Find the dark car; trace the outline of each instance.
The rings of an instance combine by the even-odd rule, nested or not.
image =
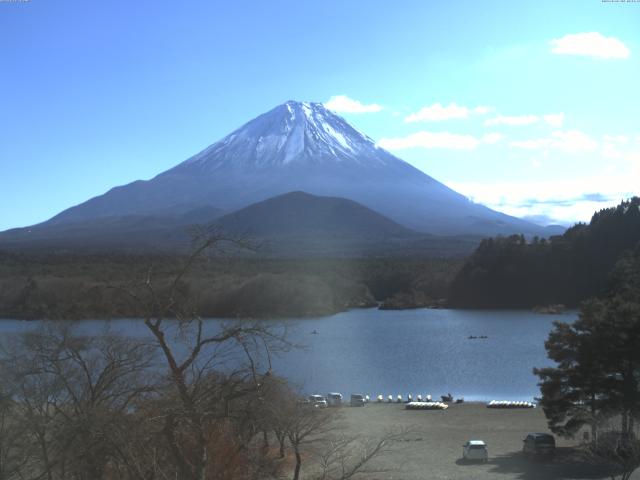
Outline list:
[[[556,447],[553,435],[545,433],[530,433],[523,441],[523,453],[530,457],[543,457],[552,458],[555,454]]]

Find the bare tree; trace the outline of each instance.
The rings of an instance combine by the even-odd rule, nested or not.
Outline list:
[[[389,431],[377,438],[365,438],[342,435],[340,424],[342,416],[341,410],[317,408],[305,402],[296,401],[295,395],[289,395],[289,402],[283,402],[279,408],[274,408],[275,419],[274,424],[280,423],[292,448],[295,458],[293,479],[298,480],[301,474],[303,458],[310,458],[311,464],[309,478],[316,480],[347,480],[361,476],[366,479],[368,475],[382,472],[386,470],[372,466],[375,459],[389,452],[395,443],[407,437],[411,432],[405,429]]]
[[[187,480],[201,480],[215,475],[212,463],[221,459],[210,458],[208,453],[215,432],[228,420],[231,433],[235,435],[238,453],[245,449],[256,430],[250,414],[260,396],[261,380],[270,370],[271,351],[287,347],[284,329],[275,329],[259,322],[242,320],[206,323],[197,313],[189,295],[186,277],[195,264],[209,252],[223,249],[230,244],[234,248],[246,246],[242,241],[228,238],[215,232],[207,232],[206,236],[196,240],[197,246],[166,289],[159,290],[154,283],[153,272],[151,268],[143,284],[125,291],[144,308],[144,323],[154,338],[163,358],[175,399],[162,414],[162,432],[181,477]]]
[[[28,457],[23,466],[20,478],[47,478],[102,479],[114,463],[127,463],[126,446],[122,441],[131,430],[131,410],[135,402],[153,391],[152,377],[149,368],[153,359],[154,348],[134,340],[107,333],[95,338],[77,335],[69,324],[51,323],[39,330],[21,335],[4,352],[0,367],[3,384],[8,387],[13,405],[13,420],[19,423],[30,446],[23,449],[23,455]],[[142,475],[130,468],[125,478],[142,479]]]
[[[20,478],[20,473],[29,459],[31,453],[32,447],[26,434],[24,426],[17,419],[18,413],[17,405],[13,400],[10,394],[3,393],[0,393],[0,479],[7,480]]]
[[[634,435],[625,434],[617,431],[611,431],[607,432],[602,432],[599,439],[587,448],[586,453],[589,459],[599,464],[611,466],[611,471],[610,478],[613,480],[617,479],[622,480],[629,480],[634,472],[640,467],[640,440]]]
[[[388,470],[378,467],[372,467],[372,461],[390,451],[394,443],[403,440],[411,432],[402,429],[394,431],[389,431],[379,438],[372,438],[362,439],[357,437],[337,436],[329,440],[323,449],[316,454],[316,461],[320,467],[321,473],[315,477],[315,480],[346,480],[362,476],[366,478],[375,473],[381,473]]]
[[[299,480],[302,464],[302,452],[305,447],[326,440],[326,436],[334,427],[334,421],[336,418],[335,410],[331,409],[324,409],[316,408],[312,405],[298,402],[291,400],[290,404],[281,411],[286,415],[285,425],[284,429],[291,445],[295,456],[295,465],[293,475],[293,480]]]
[[[263,431],[269,433],[273,433],[278,443],[278,455],[281,459],[285,458],[285,454],[287,438],[287,428],[290,420],[289,416],[291,409],[296,406],[292,402],[292,398],[297,398],[297,395],[291,389],[285,380],[279,378],[273,375],[269,375],[264,379],[262,391],[262,401],[260,411],[260,426]]]

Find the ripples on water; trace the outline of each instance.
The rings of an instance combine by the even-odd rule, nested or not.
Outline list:
[[[430,394],[435,398],[450,391],[456,397],[464,396],[465,400],[487,400],[492,399],[525,400],[538,396],[537,378],[532,373],[532,368],[550,365],[543,346],[554,320],[570,322],[576,319],[576,312],[559,315],[542,315],[524,311],[439,310],[427,309],[396,311],[362,309],[349,311],[326,317],[285,321],[291,326],[290,335],[295,342],[306,346],[273,358],[274,371],[292,381],[307,393],[338,391],[344,394],[359,393],[373,395]],[[140,320],[118,320],[110,323],[114,329],[135,336],[147,335],[146,329]],[[3,336],[30,328],[38,323],[5,320],[0,322],[0,331]],[[82,331],[97,334],[104,329],[104,321],[82,321]],[[487,336],[470,340],[468,336]]]
[[[538,395],[537,378],[532,373],[532,368],[551,365],[543,346],[554,320],[570,322],[576,318],[575,312],[562,315],[540,315],[525,311],[421,310],[383,311],[366,309],[351,311],[327,317],[296,322],[296,337],[308,346],[304,351],[295,350],[276,360],[275,369],[297,383],[306,391],[324,393],[335,390],[344,393],[358,392],[371,395],[430,394],[435,397],[450,392],[456,397],[463,396],[467,400],[486,400],[493,399],[526,400]],[[485,335],[486,339],[468,339]]]

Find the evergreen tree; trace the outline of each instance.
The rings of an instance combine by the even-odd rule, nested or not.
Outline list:
[[[617,264],[611,276],[611,290],[604,299],[585,302],[580,312],[579,319],[572,324],[557,322],[545,345],[549,357],[557,363],[556,367],[534,369],[534,373],[539,376],[542,395],[541,404],[552,432],[566,436],[571,436],[584,426],[589,425],[595,438],[599,421],[610,417],[620,418],[619,432],[624,436],[632,436],[634,421],[640,414],[640,310],[640,248],[633,254],[625,255]]]
[[[562,235],[536,241],[535,237],[529,244],[522,235],[483,240],[474,254],[470,257],[453,280],[449,295],[450,303],[455,306],[470,308],[530,308],[540,305],[561,304],[576,306],[586,299],[603,295],[606,291],[608,276],[620,256],[640,242],[640,197],[635,197],[612,208],[604,209],[594,214],[589,225],[579,223],[570,228]]]

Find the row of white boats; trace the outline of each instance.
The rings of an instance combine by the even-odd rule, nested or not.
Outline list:
[[[406,404],[406,409],[425,410],[443,410],[447,409],[450,403],[463,403],[465,399],[461,398],[454,400],[450,394],[441,396],[442,401],[433,401],[431,394],[424,395],[419,394],[414,397],[410,394],[404,396],[399,394],[396,396],[379,394],[375,399],[376,403],[398,404],[402,403]],[[527,401],[492,400],[486,404],[487,408],[502,409],[518,409],[535,408],[537,404]],[[342,404],[342,394],[338,393],[329,393],[326,398],[318,394],[309,396],[310,401],[315,404],[324,402],[324,406],[338,406]],[[371,403],[373,400],[369,395],[351,394],[351,405],[363,405],[367,403]]]
[[[406,400],[402,395],[397,395],[394,400],[393,394],[386,397],[386,403],[409,403],[414,401],[414,397],[410,394],[406,396]],[[431,395],[427,395],[423,396],[419,394],[415,397],[415,401],[420,402],[432,402],[432,398]],[[383,395],[379,394],[376,399],[378,403],[385,403],[385,399]]]
[[[440,402],[436,401],[432,401],[431,395],[427,395],[423,396],[419,394],[415,398],[410,394],[405,397],[398,395],[395,397],[389,394],[386,398],[382,395],[378,395],[376,399],[377,403],[407,403],[407,409],[446,409],[449,403],[453,403],[453,398],[448,400],[443,396],[444,401]],[[537,404],[527,401],[492,400],[486,404],[487,408],[504,409],[531,408],[535,408]],[[454,403],[462,403],[464,399],[457,399]],[[370,397],[366,395],[366,402],[370,402]]]
[[[535,408],[536,404],[532,402],[524,401],[501,401],[493,400],[487,404],[487,408],[503,409],[507,408],[511,409],[516,408]]]
[[[410,402],[406,404],[405,408],[409,410],[445,410],[449,407],[446,403],[442,402],[422,402],[419,401],[415,402]]]

